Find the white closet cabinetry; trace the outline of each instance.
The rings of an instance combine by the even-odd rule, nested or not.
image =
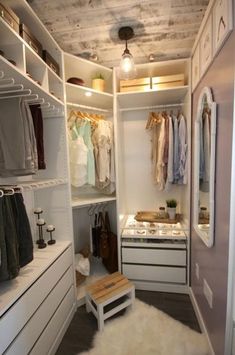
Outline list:
[[[120,92],[117,70],[114,82],[114,106],[116,133],[116,161],[118,181],[117,192],[118,225],[119,245],[119,262],[120,268],[124,274],[135,282],[137,288],[162,291],[187,292],[189,256],[189,240],[188,235],[190,215],[190,174],[188,173],[188,185],[173,185],[166,191],[160,191],[153,181],[151,165],[151,136],[145,128],[150,111],[169,111],[173,110],[176,114],[180,109],[187,120],[188,140],[188,169],[190,165],[190,131],[191,127],[190,104],[190,62],[188,59],[137,65],[137,77],[152,77],[179,74],[184,74],[185,81],[184,85],[157,90],[153,88],[143,92]],[[133,235],[128,235],[125,228],[129,227],[127,221],[130,216],[134,217],[137,211],[156,211],[161,206],[166,206],[166,199],[175,198],[178,202],[177,212],[183,214],[183,220],[180,227],[183,236],[180,241],[171,233],[166,237],[160,224],[155,226],[157,230],[153,235],[139,235],[141,227],[137,225]],[[148,231],[150,224],[146,223],[144,227]]]
[[[32,30],[42,44],[60,65],[61,77],[57,75],[9,25],[0,16],[0,49],[4,52],[4,56],[0,56],[0,83],[7,90],[7,85],[18,85],[22,92],[35,95],[34,99],[39,99],[43,106],[44,146],[46,169],[38,171],[36,175],[20,177],[0,178],[0,184],[15,184],[22,186],[24,199],[32,231],[34,242],[38,237],[34,209],[41,206],[46,224],[53,224],[55,228],[54,236],[57,243],[39,251],[35,243],[34,260],[20,270],[20,274],[15,280],[0,283],[0,353],[5,352],[9,354],[43,353],[54,354],[71,320],[76,307],[75,282],[73,260],[74,251],[73,244],[73,235],[68,162],[68,156],[66,138],[66,128],[64,100],[63,63],[63,57],[62,52],[30,7],[26,1],[20,1],[8,0],[8,4],[15,12],[26,26]],[[49,236],[44,228],[44,236],[47,241]],[[10,64],[9,59],[13,60],[17,65]]]
[[[96,63],[65,53],[64,54],[64,67],[65,69],[64,76],[66,92],[66,109],[68,118],[71,110],[86,112],[95,114],[102,114],[113,123],[113,71]],[[116,192],[109,196],[100,192],[95,188],[89,185],[85,185],[80,187],[72,187],[72,198],[73,220],[75,251],[77,253],[85,246],[91,244],[91,233],[90,229],[91,225],[94,221],[94,214],[104,208],[108,211],[110,219],[112,231],[116,233],[117,228],[116,217]],[[77,293],[78,305],[85,303],[85,285],[94,282],[99,278],[107,274],[107,270],[103,266],[101,259],[91,257],[91,271],[90,275],[83,284],[77,287]],[[104,77],[105,83],[105,87],[104,91],[98,91],[92,88],[92,79],[100,74]],[[67,79],[76,77],[81,79],[85,82],[83,86],[68,83]]]

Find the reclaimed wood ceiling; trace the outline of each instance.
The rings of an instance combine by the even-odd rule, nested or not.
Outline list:
[[[65,51],[89,59],[98,56],[97,62],[109,67],[118,65],[123,52],[125,43],[118,38],[118,29],[123,26],[131,26],[135,34],[134,38],[128,41],[128,47],[133,56],[136,63],[144,63],[149,61],[149,55],[153,54],[154,60],[158,61],[188,57],[192,47],[201,22],[208,4],[210,0],[92,0],[28,0],[29,3],[60,46]]]

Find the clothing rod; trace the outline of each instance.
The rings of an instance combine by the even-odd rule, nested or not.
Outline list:
[[[146,106],[141,107],[125,108],[119,110],[122,112],[133,111],[142,110],[146,110],[160,108],[165,108],[180,107],[186,105],[182,103],[178,103],[180,104],[172,104],[162,105]]]
[[[11,85],[15,84],[15,80],[12,78],[6,78],[4,79],[0,79],[0,86],[1,88],[6,87],[10,85]],[[1,78],[1,75],[0,77]]]
[[[19,84],[21,85],[15,84],[17,85],[11,85],[9,86],[8,84],[7,88],[11,89],[10,90],[6,90],[6,89],[4,86],[2,91],[0,86],[0,94],[9,94],[13,93],[22,92],[24,89],[23,85]]]
[[[3,99],[11,98],[30,96],[32,92],[30,89],[26,89],[26,90],[21,91],[13,95],[9,95],[5,96],[6,95],[1,96],[0,94],[0,100]]]
[[[94,107],[78,104],[68,102],[67,105],[68,106],[72,107],[76,107],[85,109],[90,110],[104,112],[108,112],[112,110],[97,108],[98,107]]]

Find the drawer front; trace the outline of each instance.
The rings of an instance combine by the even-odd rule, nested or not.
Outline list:
[[[24,355],[29,353],[33,346],[36,342],[39,336],[44,330],[46,326],[52,317],[59,306],[61,302],[71,287],[73,282],[73,271],[71,266],[41,305],[29,321],[21,331],[10,346],[6,351],[6,355]]]
[[[128,263],[146,264],[163,265],[169,265],[186,266],[186,250],[175,250],[153,249],[131,248],[122,248],[122,261]]]
[[[56,312],[46,328],[42,334],[32,350],[31,349],[30,355],[35,355],[50,354],[50,350],[54,343],[60,331],[63,327],[64,323],[70,314],[73,307],[74,299],[74,287],[71,287],[65,298],[64,298]]]
[[[123,274],[128,278],[134,280],[149,281],[164,282],[186,284],[186,268],[169,267],[157,266],[133,265],[123,264],[122,266],[123,270]]]
[[[11,342],[17,335],[40,305],[65,272],[70,266],[72,262],[72,250],[70,246],[51,266],[28,290],[4,315],[0,318],[0,354],[8,347]]]

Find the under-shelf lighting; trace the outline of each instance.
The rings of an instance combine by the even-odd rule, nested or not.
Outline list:
[[[90,91],[86,91],[88,92],[85,92],[85,96],[90,97],[92,96],[92,93]]]

